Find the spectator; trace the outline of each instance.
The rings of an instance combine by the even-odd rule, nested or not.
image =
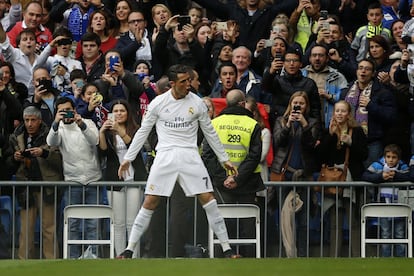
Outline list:
[[[316,44],[310,48],[310,55],[309,62],[311,64],[302,69],[303,75],[315,81],[316,85],[317,85],[322,108],[321,111],[322,117],[322,125],[326,128],[328,128],[330,123],[335,103],[340,100],[341,94],[347,87],[347,82],[345,77],[339,72],[328,65],[328,52],[327,48],[321,45]]]
[[[369,166],[362,176],[362,180],[374,183],[395,182],[402,182],[410,180],[409,173],[409,166],[401,160],[401,148],[394,144],[391,144],[384,147],[384,155],[380,159]],[[398,238],[402,239],[406,237],[405,230],[405,220],[401,218],[397,218],[393,220],[390,218],[380,218],[380,227],[381,231],[380,235],[382,239]],[[380,187],[380,202],[384,202],[389,204],[398,200],[398,188],[394,187]],[[391,257],[392,255],[391,244],[383,244],[381,247],[381,257]],[[396,244],[395,257],[405,257],[406,245]]]
[[[381,83],[384,84],[389,85],[391,79],[389,73],[393,60],[390,59],[390,55],[392,54],[390,45],[388,41],[383,37],[379,35],[376,35],[369,39],[369,49],[368,53],[369,57],[375,61],[377,74],[376,76]]]
[[[37,107],[41,111],[42,115],[42,119],[45,124],[50,127],[54,119],[55,107],[55,102],[59,94],[58,90],[52,86],[52,81],[48,71],[45,67],[39,67],[34,70],[33,75],[33,83],[35,87],[34,95],[33,95],[26,99],[25,105],[33,105]]]
[[[317,153],[320,159],[321,163],[331,167],[343,165],[345,161],[346,150],[349,149],[348,168],[347,177],[346,181],[359,181],[365,169],[363,163],[368,154],[367,141],[366,136],[362,129],[356,122],[353,116],[351,105],[344,101],[339,101],[335,103],[333,113],[328,126],[325,130],[320,143],[317,149]],[[329,257],[341,257],[343,236],[343,221],[344,209],[347,218],[350,222],[351,234],[351,256],[356,257],[360,255],[360,249],[359,210],[362,204],[361,199],[363,192],[361,188],[352,188],[353,198],[354,199],[350,200],[350,189],[346,188],[341,195],[338,193],[338,199],[326,194],[323,200],[324,205],[321,207],[325,211],[329,210],[330,236]]]
[[[77,100],[75,105],[77,113],[83,118],[91,119],[96,125],[99,129],[103,124],[107,118],[108,110],[108,104],[103,105],[103,97],[95,83],[86,83],[81,89],[80,96]]]
[[[212,120],[212,123],[231,160],[238,169],[238,176],[228,176],[226,172],[214,155],[213,151],[206,142],[203,152],[203,159],[207,167],[214,186],[215,197],[218,199],[218,203],[234,203],[255,204],[256,200],[256,192],[260,191],[265,189],[260,173],[260,161],[262,152],[261,129],[250,111],[245,108],[246,99],[243,91],[237,89],[229,91],[226,97],[227,107],[221,112],[219,116]],[[254,236],[255,231],[251,220],[248,222],[241,222],[239,231],[236,230],[236,226],[233,224],[229,231],[231,236],[240,231],[240,237],[249,237]],[[250,257],[254,257],[254,251],[250,250],[245,250],[243,256]],[[237,141],[231,141],[227,138],[234,135],[242,138]],[[237,128],[243,124],[244,128]]]
[[[48,52],[51,55],[47,58],[46,65],[51,75],[53,86],[61,92],[69,90],[70,86],[70,73],[75,69],[82,69],[81,62],[70,57],[71,48],[72,42],[72,35],[68,29],[64,27],[59,27],[53,34],[54,41],[47,46],[44,50]],[[52,51],[56,46],[56,54],[52,56]]]
[[[278,117],[275,123],[273,131],[273,140],[274,156],[271,171],[275,173],[285,173],[285,181],[302,181],[311,180],[313,172],[318,171],[315,153],[315,147],[320,135],[321,128],[318,119],[310,117],[310,103],[306,92],[302,91],[297,91],[291,95],[290,99],[284,114]],[[286,249],[288,247],[297,247],[297,256],[302,257],[307,256],[307,246],[309,243],[309,238],[307,234],[307,214],[311,213],[311,209],[307,208],[308,204],[308,199],[311,197],[306,188],[297,187],[295,190],[299,195],[304,207],[296,213],[297,220],[296,233],[288,233],[286,234],[296,235],[296,244],[284,244]],[[283,201],[291,189],[290,187],[285,187],[280,190],[282,194]],[[291,255],[287,252],[288,257],[294,257],[295,254]],[[309,202],[310,208],[313,208],[311,202]],[[272,181],[272,174],[270,178]]]
[[[140,122],[141,118],[140,109],[140,97],[144,91],[144,87],[141,81],[131,72],[124,69],[122,60],[119,52],[115,50],[110,50],[105,55],[105,72],[102,74],[101,79],[97,80],[95,83],[103,97],[102,104],[107,105],[112,101],[118,99],[125,99],[131,104],[131,111],[135,119]],[[110,62],[110,57],[118,57],[118,62],[114,64],[111,69]]]
[[[104,54],[115,47],[117,43],[117,38],[110,36],[110,32],[109,17],[107,13],[103,10],[96,10],[90,14],[90,18],[88,26],[87,32],[92,33],[96,33],[99,37],[101,42],[100,49]],[[82,55],[82,44],[78,42],[76,50],[75,57],[78,58]]]
[[[382,12],[381,5],[377,2],[373,2],[375,3],[370,4],[368,8],[367,16],[368,20],[368,25],[360,27],[357,31],[353,40],[351,44],[351,48],[356,52],[356,61],[358,62],[365,58],[367,53],[368,53],[369,49],[368,39],[376,35],[382,35],[387,39],[391,39],[391,32],[387,29],[382,26],[383,13]]]
[[[96,204],[100,203],[97,187],[88,186],[89,183],[101,180],[102,176],[97,150],[97,146],[99,143],[99,133],[94,123],[88,119],[83,119],[80,115],[76,113],[74,103],[70,98],[63,97],[56,100],[56,115],[53,123],[46,140],[49,146],[59,147],[63,161],[63,173],[65,181],[79,182],[80,186],[66,187],[64,194],[64,201],[65,205],[80,204]],[[73,219],[69,225],[70,239],[80,239],[83,234],[86,239],[97,239],[97,228],[96,221],[92,220],[84,220],[84,226],[85,230],[82,234],[81,227],[81,219]],[[80,246],[72,246],[69,251],[70,258],[77,258],[81,255]]]
[[[18,46],[17,38],[21,31],[25,29],[29,29],[35,33],[36,43],[36,50],[39,55],[46,45],[52,41],[52,34],[50,30],[42,25],[41,23],[43,12],[43,8],[41,4],[37,1],[30,1],[25,7],[23,14],[23,20],[16,23],[7,34],[10,40],[10,44],[14,47]]]
[[[211,98],[225,98],[228,92],[231,90],[235,89],[237,85],[237,67],[231,62],[227,61],[222,63],[221,64],[219,68],[219,78],[217,79],[210,95]]]
[[[294,29],[295,37],[294,41],[300,44],[304,52],[307,48],[306,47],[308,43],[309,38],[314,31],[315,33],[318,29],[318,21],[320,17],[320,0],[299,0],[297,8],[293,11],[290,17],[289,21],[289,25]]]
[[[50,12],[52,9],[52,4],[50,0],[40,0],[39,2],[41,3],[42,7],[42,17],[40,23],[40,24],[51,31],[50,32],[53,34],[54,30],[55,32],[56,22],[50,19]]]
[[[77,42],[81,40],[82,36],[87,32],[87,28],[89,25],[89,21],[91,13],[102,5],[101,0],[90,1],[70,0],[66,1],[60,0],[54,0],[52,9],[49,16],[55,22],[59,22],[70,30],[73,36],[73,40]]]
[[[23,112],[23,119],[24,123],[18,127],[10,137],[10,145],[8,161],[9,165],[14,170],[17,181],[60,181],[63,179],[62,174],[62,162],[61,155],[57,147],[49,147],[46,143],[46,139],[49,129],[45,122],[42,121],[42,115],[39,109],[33,106],[27,106]],[[47,187],[42,190],[38,187],[26,186],[17,189],[19,205],[22,209],[20,211],[20,221],[21,227],[20,231],[18,257],[21,259],[30,259],[35,258],[35,249],[34,240],[36,220],[37,216],[40,215],[42,237],[41,238],[43,251],[39,256],[40,258],[53,259],[59,257],[57,246],[58,242],[56,234],[55,216],[56,218],[55,200],[59,203],[53,188]]]
[[[154,54],[158,59],[162,67],[162,72],[166,72],[169,67],[175,64],[184,64],[190,66],[198,71],[198,70],[202,65],[202,49],[199,43],[194,38],[194,29],[191,24],[187,24],[179,28],[178,25],[178,15],[176,15],[167,20],[164,26],[161,26],[155,42],[153,50]],[[169,39],[171,30],[172,32],[173,39]]]
[[[143,124],[134,137],[130,147],[118,171],[118,175],[122,177],[128,169],[130,164],[136,157],[152,128],[156,125],[158,135],[157,154],[147,182],[153,184],[147,185],[145,200],[135,220],[127,247],[118,258],[131,258],[138,241],[148,227],[154,210],[158,204],[160,195],[169,196],[177,180],[187,195],[197,195],[206,212],[209,223],[221,242],[225,256],[231,258],[241,257],[233,253],[228,241],[228,237],[224,220],[219,214],[217,203],[212,194],[212,188],[211,181],[199,155],[196,140],[198,130],[200,126],[208,142],[214,149],[223,165],[232,173],[237,174],[237,170],[229,160],[211,124],[207,114],[207,108],[200,98],[189,91],[190,80],[187,66],[181,65],[175,65],[170,68],[169,77],[172,88],[167,92],[156,98],[152,101]],[[191,160],[185,161],[185,170],[180,169],[182,162],[177,162],[177,156],[186,158],[191,156]],[[190,179],[200,179],[200,175],[204,175],[207,184],[203,182],[196,186]],[[162,106],[166,107],[175,114],[174,118],[163,112]],[[178,149],[178,152],[169,150],[172,148]],[[173,165],[181,163],[178,167]],[[181,118],[178,122],[175,118]],[[189,154],[183,154],[183,150]],[[188,112],[189,108],[193,111]]]
[[[194,28],[196,28],[196,26],[202,22],[203,16],[203,11],[201,8],[197,7],[193,7],[188,10],[188,16],[190,16],[190,24],[193,25]]]
[[[156,95],[156,84],[152,82],[153,78],[153,74],[152,76],[150,69],[151,69],[150,63],[144,60],[138,60],[135,64],[135,69],[134,73],[135,75],[143,85],[144,86],[144,90],[142,94],[140,96],[140,114],[144,115],[145,114],[149,104],[155,97]]]
[[[250,67],[252,59],[252,55],[250,50],[243,46],[241,46],[233,50],[232,59],[232,63],[236,66],[237,70],[237,87],[245,93],[250,95],[254,97],[258,102],[269,105],[271,104],[271,98],[267,94],[263,93],[260,85],[261,77],[254,72]]]
[[[282,72],[283,64],[283,57],[286,51],[289,46],[287,42],[284,38],[280,37],[275,37],[268,40],[261,39],[257,44],[256,49],[254,53],[254,58],[252,63],[252,67],[260,74],[263,75],[264,71],[269,69],[269,68],[274,60],[275,64],[276,73],[280,74]],[[265,45],[270,42],[272,45]]]
[[[402,39],[402,33],[404,25],[404,21],[403,21],[400,19],[398,19],[393,22],[391,26],[392,37],[393,39],[391,46],[391,47],[393,51],[402,52],[402,50],[407,48],[407,43],[405,43]]]
[[[153,22],[155,26],[152,36],[152,43],[155,43],[157,37],[160,30],[161,26],[164,26],[169,19],[170,17],[171,19],[172,14],[168,7],[163,4],[157,4],[153,6],[151,10]]]
[[[391,30],[391,26],[394,21],[399,19],[400,18],[399,13],[400,15],[399,8],[399,0],[380,0],[383,16],[382,23],[383,27],[388,29]]]
[[[28,96],[28,94],[27,87],[22,83],[16,81],[16,76],[15,71],[13,66],[10,62],[4,61],[0,61],[0,69],[3,73],[3,79],[4,85],[6,85],[11,94],[18,99],[19,102],[23,105],[24,101]]]
[[[329,66],[336,69],[345,76],[348,82],[352,81],[356,79],[356,75],[355,74],[357,65],[355,59],[355,54],[353,50],[352,50],[348,41],[344,36],[343,27],[337,22],[330,22],[330,44],[328,45],[329,53]]]
[[[87,74],[87,82],[92,82],[98,79],[100,79],[105,70],[104,56],[100,50],[101,42],[99,36],[95,33],[87,33],[82,36],[81,42],[82,48],[82,56],[78,60],[81,62],[83,71]]]
[[[33,69],[38,66],[44,64],[48,56],[48,53],[43,53],[39,56],[35,53],[36,49],[36,36],[34,32],[29,29],[25,29],[17,36],[16,41],[19,48],[14,48],[11,44],[10,39],[6,35],[1,25],[0,26],[0,45],[5,62],[6,61],[12,63],[16,73],[16,81],[24,84],[28,89],[28,94],[33,96],[34,90],[32,81],[32,77]]]
[[[13,0],[9,1],[5,0],[0,0],[0,17],[1,23],[4,29],[8,31],[9,27],[13,26],[21,19],[22,7],[20,1],[21,0]]]
[[[112,35],[116,37],[118,39],[128,34],[129,32],[129,28],[128,17],[131,12],[133,9],[133,3],[129,0],[120,0],[118,1],[117,1],[114,13],[115,14],[115,18],[117,25]]]
[[[358,124],[360,124],[366,135],[368,140],[368,157],[363,164],[367,167],[380,158],[383,150],[383,145],[382,141],[384,137],[386,129],[395,122],[397,114],[395,98],[391,91],[379,83],[375,77],[375,62],[369,59],[365,59],[358,62],[357,76],[357,80],[352,83],[345,96],[345,100],[351,104],[353,114]]]
[[[209,58],[212,58],[212,70],[210,78],[210,82],[214,84],[214,83],[217,79],[219,76],[219,69],[222,63],[225,62],[231,62],[232,60],[232,53],[233,49],[232,45],[227,44],[223,44],[218,51],[217,58],[213,58],[215,57],[213,56]]]
[[[266,92],[272,94],[273,99],[269,114],[272,128],[276,117],[282,116],[289,105],[289,100],[293,93],[297,91],[305,91],[310,103],[310,111],[309,116],[320,121],[321,115],[321,107],[318,89],[315,82],[308,78],[303,76],[300,70],[302,63],[301,64],[302,57],[301,53],[294,49],[289,48],[286,53],[283,59],[284,63],[284,74],[280,76],[276,74],[276,65],[274,61],[268,71],[265,72],[262,81],[262,89]]]
[[[414,41],[414,5],[411,5],[410,11],[411,19],[407,21],[404,25],[403,30],[401,35],[403,42],[405,42],[407,44],[412,44]]]
[[[10,81],[10,67],[12,71],[14,69],[10,63],[0,62],[0,131],[0,164],[5,168],[5,163],[6,159],[5,155],[6,149],[8,146],[9,137],[13,132],[15,128],[21,120],[21,116],[22,104],[18,99],[19,94],[15,91],[13,86]],[[10,170],[4,168],[0,174],[0,180],[10,180],[12,174]]]
[[[121,54],[121,57],[124,62],[124,66],[127,70],[134,71],[133,66],[137,60],[145,60],[151,63],[152,57],[152,44],[150,39],[148,30],[146,28],[146,21],[142,13],[138,11],[132,11],[128,17],[128,21],[129,31],[123,36],[121,36],[117,43],[116,48]]]
[[[101,155],[106,159],[106,166],[103,179],[106,181],[119,181],[117,174],[117,169],[128,149],[135,133],[138,127],[131,109],[127,101],[121,99],[114,101],[110,110],[113,115],[113,119],[109,118],[105,121],[100,130],[99,135],[99,147]],[[140,201],[140,189],[137,187],[108,187],[108,197],[109,203],[113,208],[115,220],[115,251],[117,255],[121,254],[126,245],[126,235],[130,235],[132,226],[139,209]],[[147,172],[141,154],[133,161],[128,174],[122,181],[145,181],[147,177]]]

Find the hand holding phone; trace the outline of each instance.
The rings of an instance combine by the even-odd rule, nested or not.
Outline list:
[[[182,30],[184,25],[189,24],[190,24],[190,16],[186,15],[184,16],[179,16],[177,20],[178,20],[179,25],[178,26],[178,30],[180,31]]]

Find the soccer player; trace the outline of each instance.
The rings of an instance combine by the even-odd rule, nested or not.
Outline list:
[[[234,253],[229,244],[228,234],[223,218],[219,212],[216,201],[213,195],[213,187],[207,171],[200,157],[197,145],[197,132],[200,126],[207,141],[214,151],[220,161],[230,174],[237,175],[237,170],[230,161],[211,123],[205,103],[196,95],[190,92],[190,68],[184,65],[178,64],[170,67],[168,73],[171,89],[163,94],[156,97],[150,104],[143,120],[141,128],[137,131],[118,171],[118,176],[123,179],[128,172],[130,164],[136,157],[144,143],[154,124],[158,135],[157,153],[148,178],[145,192],[146,196],[143,205],[135,219],[126,249],[117,258],[131,258],[137,242],[148,227],[153,213],[159,202],[159,196],[170,196],[177,180],[188,197],[196,194],[206,213],[209,224],[216,234],[221,243],[225,258],[237,258],[241,256]]]

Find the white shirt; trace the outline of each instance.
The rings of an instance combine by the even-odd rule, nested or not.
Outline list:
[[[134,160],[145,141],[153,126],[155,125],[158,136],[158,143],[156,147],[156,151],[161,151],[168,150],[172,148],[192,148],[198,151],[197,140],[197,136],[198,128],[200,127],[207,141],[217,156],[219,161],[222,162],[229,160],[224,148],[219,139],[217,134],[212,125],[207,112],[207,108],[204,102],[196,95],[190,92],[186,97],[178,100],[174,98],[170,90],[158,96],[149,104],[147,113],[144,116],[141,127],[136,133],[124,159],[130,161]]]
[[[13,64],[15,72],[15,81],[25,84],[28,89],[29,96],[34,95],[34,86],[32,81],[33,68],[44,65],[49,55],[48,53],[44,51],[39,55],[35,55],[35,60],[33,64],[30,63],[28,56],[23,53],[19,48],[15,48],[11,45],[8,37],[6,36],[5,42],[0,44],[3,56],[5,60]]]

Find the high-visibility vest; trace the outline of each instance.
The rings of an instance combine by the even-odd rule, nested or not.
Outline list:
[[[231,162],[238,168],[241,163],[246,157],[248,153],[252,134],[254,130],[257,123],[256,121],[248,116],[227,114],[218,116],[211,121],[215,129],[218,134],[219,138],[225,149],[228,155]],[[261,171],[259,164],[255,170],[255,173]]]

